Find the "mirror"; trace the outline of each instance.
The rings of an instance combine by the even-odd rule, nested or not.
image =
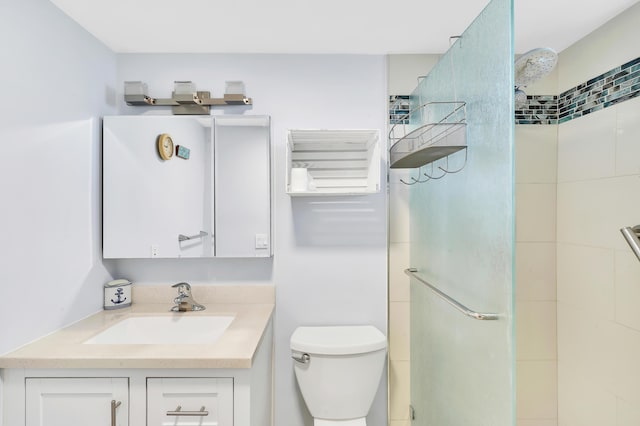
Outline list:
[[[105,258],[149,258],[210,257],[214,255],[212,234],[213,228],[213,144],[212,121],[211,117],[163,116],[115,116],[104,118],[103,127],[103,254]]]
[[[272,255],[271,236],[270,120],[268,116],[121,116],[104,117],[103,129],[103,258],[176,258],[223,257],[268,257]]]

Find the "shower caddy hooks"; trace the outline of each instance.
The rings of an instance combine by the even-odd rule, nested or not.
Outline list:
[[[390,149],[390,168],[419,168],[418,178],[411,177],[412,182],[406,182],[401,179],[402,183],[409,185],[440,179],[447,174],[457,173],[463,169],[467,162],[466,125],[466,103],[461,101],[453,101],[449,102],[428,102],[420,105],[401,118],[400,122],[392,127],[389,133],[389,140],[392,145]],[[465,149],[465,157],[463,165],[455,170],[450,170],[448,157],[452,154]],[[446,158],[446,168],[441,166],[436,167],[443,173],[436,177],[434,173],[434,162],[442,158]],[[431,164],[431,172],[421,171],[422,166]],[[417,121],[422,124],[405,124]],[[427,179],[422,179],[423,175]]]

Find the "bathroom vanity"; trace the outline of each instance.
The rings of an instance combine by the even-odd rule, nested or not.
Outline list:
[[[117,311],[103,311],[1,357],[3,424],[33,426],[70,426],[69,419],[79,425],[153,426],[165,424],[176,425],[259,426],[272,425],[272,344],[273,286],[234,287],[214,286],[197,287],[199,301],[208,308],[201,312],[168,313],[172,293],[163,288],[141,286],[134,289],[136,299],[145,301]],[[139,323],[146,327],[156,319],[173,321],[178,324],[188,318],[229,317],[234,318],[213,341],[183,343],[180,332],[162,326],[169,336],[149,330],[150,339],[157,335],[158,343],[143,344],[103,340],[95,343],[96,338],[132,319],[151,319]],[[186,337],[193,333],[185,328]]]

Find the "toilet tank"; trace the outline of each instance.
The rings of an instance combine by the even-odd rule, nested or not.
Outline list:
[[[386,337],[374,326],[330,326],[328,327],[298,327],[292,335],[290,343],[293,357],[301,359],[303,354],[309,354],[306,362],[294,361],[294,369],[301,392],[311,415],[315,418],[335,420],[354,419],[366,416],[370,408],[378,388],[385,361],[387,344]]]

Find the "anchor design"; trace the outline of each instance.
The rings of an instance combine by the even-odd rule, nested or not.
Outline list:
[[[126,301],[128,299],[125,297],[123,297],[124,292],[122,288],[117,288],[115,296],[116,296],[116,300],[112,299],[110,300],[115,304],[120,304]]]

